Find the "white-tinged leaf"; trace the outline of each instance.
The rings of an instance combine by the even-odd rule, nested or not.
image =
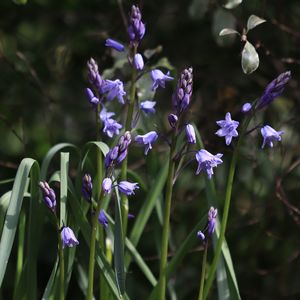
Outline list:
[[[242,0],[228,0],[226,4],[223,6],[228,9],[232,9],[236,7],[237,6],[242,3]]]
[[[259,64],[259,57],[254,47],[251,43],[247,41],[243,49],[242,54],[242,58],[241,65],[242,63],[242,68],[245,74],[250,74],[256,70],[258,68]]]
[[[237,31],[233,29],[229,28],[225,28],[221,30],[219,34],[219,36],[223,36],[232,34],[236,34],[240,35],[241,34]]]
[[[247,24],[247,31],[248,31],[265,22],[267,21],[255,15],[251,15],[248,19]]]

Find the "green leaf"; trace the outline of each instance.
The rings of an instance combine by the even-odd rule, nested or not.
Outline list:
[[[11,191],[9,191],[7,192],[1,196],[0,201],[0,229],[1,231],[4,223],[4,222],[7,211],[9,204],[11,195]]]
[[[81,170],[83,169],[87,158],[90,150],[95,147],[96,147],[96,149],[101,151],[104,157],[109,152],[109,148],[108,145],[102,142],[95,141],[91,141],[91,142],[86,143],[83,149],[82,154],[82,158],[83,156],[81,163]]]
[[[240,35],[240,33],[233,29],[229,28],[225,28],[221,30],[219,34],[219,36],[223,36],[227,35],[236,34]]]
[[[226,4],[223,6],[228,9],[232,9],[241,4],[242,2],[242,0],[228,0]]]
[[[242,61],[241,61],[243,72],[246,74],[250,74],[256,70],[258,68],[259,64],[259,57],[254,47],[250,42],[246,41],[246,43],[243,49],[242,54]]]
[[[265,22],[266,22],[266,20],[259,17],[255,15],[251,15],[248,19],[247,24],[247,31],[251,30],[252,29]]]
[[[60,228],[67,224],[66,215],[66,206],[68,187],[68,179],[69,159],[69,153],[61,152],[61,156],[60,177],[60,224]]]
[[[42,299],[43,300],[48,300],[50,298],[52,291],[54,283],[54,282],[57,272],[59,260],[58,256],[57,258],[53,268],[50,276],[46,287],[43,294]]]

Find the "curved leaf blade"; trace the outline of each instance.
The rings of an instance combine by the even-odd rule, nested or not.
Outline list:
[[[250,74],[256,70],[258,68],[259,64],[259,58],[258,54],[255,49],[255,48],[251,43],[247,41],[243,49],[242,54],[242,61],[241,61],[243,72],[246,74]]]
[[[255,15],[251,15],[248,19],[247,24],[247,31],[251,30],[261,24],[265,22],[266,22],[266,20],[259,17]]]

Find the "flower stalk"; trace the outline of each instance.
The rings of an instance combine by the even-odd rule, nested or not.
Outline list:
[[[64,258],[63,245],[63,241],[60,232],[60,230],[58,230],[58,235],[59,253],[59,261],[60,279],[60,300],[64,300],[65,299],[64,284],[65,279],[64,278],[64,272],[65,274],[64,265]]]
[[[208,242],[206,240],[205,244],[204,253],[203,252],[202,267],[201,273],[200,286],[198,300],[203,300],[203,291],[204,287],[205,275],[206,268],[207,258]]]

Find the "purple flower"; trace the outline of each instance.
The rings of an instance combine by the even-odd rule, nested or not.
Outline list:
[[[253,106],[249,103],[245,103],[242,107],[242,110],[240,110],[244,113],[246,113],[250,111],[252,107]]]
[[[265,145],[268,145],[269,147],[273,147],[273,142],[276,141],[281,141],[281,135],[285,132],[281,131],[277,131],[268,125],[265,126],[261,128],[261,133],[263,137],[263,142],[262,147],[263,149]]]
[[[105,107],[103,107],[99,115],[100,119],[104,122],[105,120],[109,119],[116,114],[113,112],[107,112],[107,111]]]
[[[115,135],[118,135],[120,131],[119,131],[122,127],[122,125],[118,123],[118,122],[113,119],[109,118],[111,119],[106,119],[104,122],[104,126],[103,131],[107,136],[111,138]]]
[[[101,223],[99,224],[102,224],[104,228],[107,228],[109,223],[107,218],[103,209],[102,210],[101,209],[98,217],[98,221]]]
[[[194,128],[191,124],[187,124],[186,127],[186,136],[188,140],[189,143],[194,144],[196,143],[196,137]]]
[[[111,192],[112,184],[112,180],[109,178],[105,178],[102,183],[102,188],[105,194],[107,194]]]
[[[129,21],[129,25],[127,30],[129,35],[129,38],[132,43],[139,43],[143,37],[145,33],[145,25],[141,20],[141,13],[138,7],[134,5],[133,5],[131,9],[131,12]]]
[[[92,190],[93,186],[92,183],[92,179],[90,175],[89,174],[85,174],[83,177],[82,182],[82,194],[85,200],[88,200],[86,201],[91,202],[92,194]]]
[[[163,88],[165,88],[165,83],[166,81],[170,81],[174,79],[174,78],[169,76],[169,70],[166,75],[161,71],[158,69],[156,69],[151,71],[151,77],[153,82],[152,87],[152,91],[155,91],[159,86]]]
[[[134,59],[134,65],[137,70],[142,70],[144,67],[144,63],[142,55],[140,53],[136,53],[138,54],[135,54]]]
[[[106,155],[104,160],[106,169],[107,169],[113,166],[113,165],[119,154],[119,148],[120,147],[116,146],[110,150],[109,151]]]
[[[290,79],[291,77],[291,73],[292,72],[289,71],[282,73],[276,78],[271,82],[268,84],[263,94],[259,100],[257,104],[257,109],[261,109],[266,106],[267,106],[277,97],[281,95],[284,90],[285,86]]]
[[[94,106],[97,106],[99,102],[99,100],[94,94],[91,89],[87,88],[86,87],[85,91],[90,103]]]
[[[145,155],[147,155],[149,150],[152,149],[152,143],[154,143],[158,137],[158,134],[154,131],[150,131],[150,132],[144,135],[138,135],[135,137],[135,141],[139,144],[141,145],[145,145],[145,152],[144,150]]]
[[[103,83],[103,79],[101,77],[99,73],[98,66],[96,62],[93,58],[89,58],[91,59],[87,62],[88,73],[88,77],[90,84],[94,86],[98,91],[99,89],[99,93],[101,93],[101,88]]]
[[[225,120],[221,120],[216,122],[221,128],[215,134],[219,136],[220,137],[225,137],[226,145],[228,146],[231,142],[233,137],[237,137],[238,135],[238,133],[236,129],[238,127],[239,123],[238,121],[235,121],[231,119],[231,115],[228,111],[228,113],[226,113]]]
[[[205,239],[205,236],[203,232],[202,231],[198,231],[197,233],[197,237],[202,241],[206,240]]]
[[[178,119],[177,115],[173,114],[169,114],[168,119],[170,126],[174,129],[176,126]]]
[[[124,92],[124,87],[123,82],[118,79],[114,80],[105,80],[105,81],[102,86],[102,91],[103,93],[107,93],[107,99],[110,101],[114,99],[115,98],[117,98],[120,103],[123,104],[124,104],[124,100],[123,98],[126,94],[125,90]]]
[[[176,109],[178,114],[179,114],[186,110],[189,104],[191,96],[192,96],[193,80],[193,70],[192,68],[188,68],[183,70],[178,81],[176,90],[175,91],[172,96],[172,102],[174,109]]]
[[[129,213],[128,214],[128,219],[132,219],[136,217],[133,215],[134,214]]]
[[[210,236],[214,233],[216,221],[216,217],[217,217],[218,210],[213,207],[210,207],[210,208],[208,212],[208,236]]]
[[[138,184],[139,183],[133,183],[126,181],[122,181],[118,184],[118,188],[120,192],[129,196],[130,195],[134,194],[134,190],[137,189],[139,189]]]
[[[120,43],[112,39],[106,39],[105,44],[105,46],[110,47],[114,49],[119,52],[123,52],[124,50],[124,45],[123,45]]]
[[[43,181],[39,182],[39,185],[42,191],[43,197],[43,199],[48,208],[54,213],[55,213],[56,209],[56,196],[54,191],[49,185],[46,181],[42,182]]]
[[[219,153],[215,155],[214,155],[203,149],[202,149],[196,153],[196,159],[198,163],[198,167],[196,173],[197,176],[200,172],[201,171],[206,171],[207,175],[208,175],[208,179],[212,179],[211,178],[214,173],[213,172],[213,168],[216,167],[223,162],[220,158],[224,155]]]
[[[140,105],[141,110],[146,114],[150,114],[155,113],[155,108],[154,108],[156,104],[156,102],[154,101],[143,101],[145,102],[141,102]]]
[[[63,227],[62,231],[61,232],[61,237],[63,244],[63,248],[68,247],[72,247],[78,245],[79,243],[74,234],[74,233],[71,228],[67,227]]]

